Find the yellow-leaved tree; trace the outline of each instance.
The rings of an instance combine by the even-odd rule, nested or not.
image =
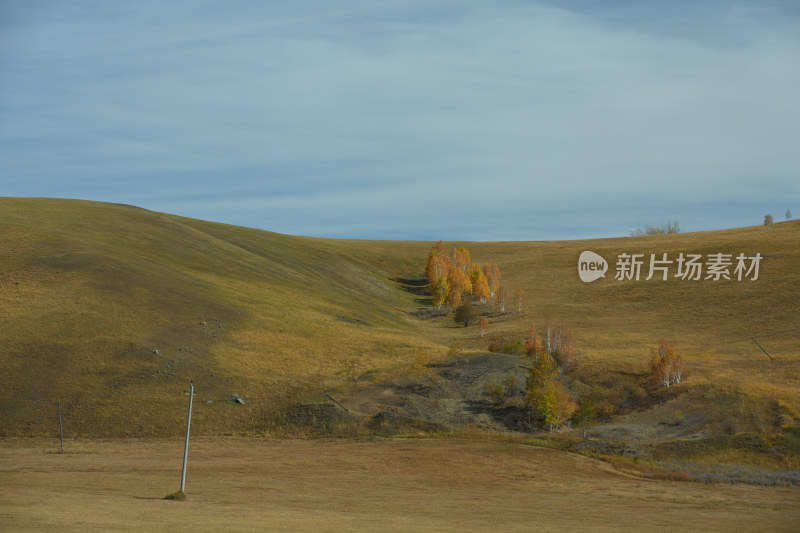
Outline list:
[[[471,276],[472,294],[479,299],[482,303],[486,303],[486,299],[490,297],[490,291],[488,281],[481,267],[477,264],[473,264],[472,267]]]
[[[452,264],[443,241],[438,241],[430,250],[426,266],[426,274],[429,286],[433,296],[433,305],[439,308],[444,304],[447,299],[449,292],[449,286],[448,275],[451,269]]]
[[[680,383],[685,369],[685,364],[675,345],[664,340],[661,340],[656,348],[652,350],[651,357],[651,376],[654,381],[668,387],[674,384]]]
[[[543,346],[535,328],[532,324],[526,344],[529,353],[533,358],[533,363],[528,372],[527,379],[526,401],[531,408],[537,410],[552,432],[569,419],[577,409],[577,402],[564,385],[559,379],[560,372],[558,362]]]
[[[497,294],[500,313],[504,314],[506,306],[507,300],[507,291],[505,287],[501,285],[498,289]]]
[[[500,286],[500,272],[499,268],[496,263],[493,262],[492,264],[484,263],[483,268],[484,274],[487,280],[488,285],[490,293],[490,298],[494,298]]]
[[[471,263],[471,259],[470,252],[464,247],[458,247],[453,250],[453,261],[454,266],[459,268],[466,272],[468,268]]]
[[[480,332],[480,337],[484,337],[485,335],[486,330],[488,326],[488,320],[485,316],[481,316],[478,323]]]
[[[447,281],[448,283],[448,287],[447,302],[450,307],[457,307],[462,303],[464,295],[471,293],[472,289],[470,278],[462,268],[456,266],[450,270]]]
[[[577,403],[561,382],[557,380],[552,380],[546,384],[542,392],[538,397],[538,408],[546,424],[548,424],[551,432],[555,431],[558,427],[567,421],[577,409]]]
[[[471,295],[484,303],[493,296],[495,291],[499,290],[499,269],[495,263],[484,263],[483,267],[476,263],[471,263],[471,253],[464,247],[456,247],[449,254],[444,241],[438,241],[429,251],[425,270],[428,283],[432,296],[432,304],[439,308],[446,303],[450,308],[455,308],[461,305],[467,295]]]

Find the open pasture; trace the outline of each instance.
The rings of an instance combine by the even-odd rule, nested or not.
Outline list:
[[[65,453],[58,453],[57,441],[38,439],[6,439],[0,442],[0,531],[533,531],[576,530],[587,531],[795,531],[800,517],[800,490],[788,488],[658,481],[634,477],[614,470],[610,465],[578,455],[493,440],[448,439],[286,440],[210,437],[191,441],[185,502],[167,501],[161,498],[179,488],[182,440],[139,440],[67,441]]]

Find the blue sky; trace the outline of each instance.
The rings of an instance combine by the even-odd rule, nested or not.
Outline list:
[[[768,212],[781,221],[788,207],[800,216],[800,6],[794,1],[725,2],[561,1],[257,1],[0,1],[0,196],[68,197],[133,204],[149,209],[292,234],[363,238],[475,240],[523,240],[617,236],[670,219],[688,231],[758,224]]]

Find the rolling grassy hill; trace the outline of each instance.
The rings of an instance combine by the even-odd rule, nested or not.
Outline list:
[[[661,338],[676,341],[689,367],[672,399],[644,421],[628,415],[628,429],[644,425],[671,427],[675,420],[696,418],[696,428],[714,427],[714,434],[777,433],[800,424],[800,221],[711,232],[580,241],[453,243],[466,245],[477,262],[496,261],[510,292],[522,287],[528,299],[523,313],[499,314],[494,306],[485,309],[490,321],[487,338],[480,339],[475,327],[460,328],[448,317],[427,318],[417,311],[431,306],[419,285],[430,243],[323,239],[291,236],[156,213],[133,207],[72,200],[0,198],[0,404],[0,432],[5,435],[53,435],[54,402],[61,400],[75,436],[179,434],[185,423],[183,391],[193,379],[203,404],[192,427],[203,433],[265,432],[289,406],[320,397],[327,389],[352,390],[363,381],[409,372],[420,358],[443,359],[455,340],[468,352],[485,350],[491,340],[522,340],[531,323],[566,323],[575,331],[584,380],[609,381],[646,372],[650,350]],[[647,279],[647,260],[640,280],[614,280],[615,260],[621,253],[668,254],[762,254],[758,281]],[[606,278],[585,284],[577,277],[577,259],[584,249],[599,253],[610,263]],[[232,393],[246,398],[245,406],[230,402]],[[774,359],[769,359],[750,338],[756,338]]]
[[[344,245],[174,217],[127,206],[60,200],[5,199],[1,201],[0,294],[4,327],[0,333],[0,401],[6,406],[2,425],[5,433],[38,432],[49,413],[37,403],[60,400],[78,410],[92,408],[83,424],[88,432],[152,433],[155,427],[177,432],[179,416],[155,407],[176,397],[192,378],[203,399],[219,403],[218,417],[198,426],[211,431],[248,425],[240,417],[251,408],[235,410],[219,401],[235,393],[251,400],[249,404],[280,405],[281,400],[321,388],[328,381],[402,363],[416,347],[436,344],[421,334],[406,312],[412,305],[411,296],[389,280],[390,275],[351,253]],[[120,425],[117,417],[131,421]]]

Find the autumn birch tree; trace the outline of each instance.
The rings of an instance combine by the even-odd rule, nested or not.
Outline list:
[[[443,241],[438,241],[432,248],[429,254],[426,266],[426,274],[432,294],[433,305],[439,308],[444,304],[447,299],[449,291],[449,281],[448,276],[451,269],[451,262],[447,252]]]
[[[529,329],[528,336],[525,342],[526,353],[530,356],[538,357],[538,356],[543,350],[542,339],[537,330],[534,323],[532,323]]]
[[[487,263],[483,263],[483,269],[485,277],[486,277],[490,294],[490,298],[494,298],[494,297],[498,290],[500,285],[500,271],[496,263],[493,262],[491,265]]]
[[[498,289],[497,293],[498,299],[498,304],[500,312],[504,314],[506,306],[507,300],[507,291],[505,287],[501,285]]]
[[[448,285],[447,302],[449,306],[456,307],[460,305],[463,300],[463,296],[472,292],[472,285],[469,277],[463,269],[456,265],[449,270],[447,281]]]
[[[471,264],[470,252],[464,247],[458,247],[453,250],[453,266],[461,268],[465,273]]]
[[[516,308],[518,313],[522,313],[523,308],[525,300],[524,292],[522,288],[518,288],[515,294],[515,300]]]
[[[664,340],[661,340],[657,348],[653,349],[651,355],[651,375],[654,381],[668,387],[674,384],[680,383],[685,369],[685,365],[675,345]]]
[[[486,303],[486,299],[490,297],[490,292],[488,283],[485,274],[479,265],[473,263],[471,274],[472,294],[476,297],[480,299],[481,303]]]
[[[488,320],[485,316],[481,316],[478,323],[480,331],[480,335],[482,339],[485,335],[486,330],[488,326]]]
[[[555,431],[558,427],[567,421],[577,409],[577,403],[561,382],[557,380],[552,380],[546,384],[543,391],[538,397],[538,408],[543,417],[545,423],[548,424],[551,432]]]

